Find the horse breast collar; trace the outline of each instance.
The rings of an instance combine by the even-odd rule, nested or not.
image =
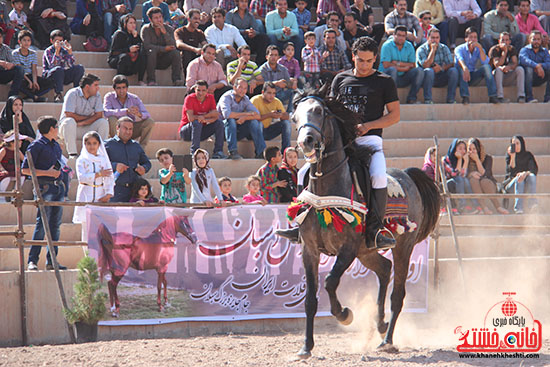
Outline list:
[[[356,201],[353,201],[348,198],[337,196],[319,196],[312,193],[306,189],[304,189],[297,198],[297,201],[305,202],[306,203],[317,209],[332,207],[343,207],[355,210],[363,214],[367,214],[367,207],[363,204]]]

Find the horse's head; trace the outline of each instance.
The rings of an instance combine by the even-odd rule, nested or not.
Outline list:
[[[176,233],[180,233],[186,237],[192,244],[196,244],[198,240],[196,235],[193,229],[190,224],[187,216],[177,216],[175,221],[175,225]]]
[[[326,146],[329,145],[333,135],[333,127],[331,123],[326,123],[327,119],[330,114],[324,100],[320,96],[314,95],[308,95],[302,97],[297,101],[292,118],[296,124],[298,131],[298,135],[297,142],[304,155],[306,160],[311,163],[316,163],[321,157]]]

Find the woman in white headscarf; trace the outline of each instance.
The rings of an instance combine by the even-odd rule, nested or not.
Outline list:
[[[114,193],[114,178],[110,161],[103,142],[99,134],[94,131],[86,133],[83,137],[82,150],[76,162],[76,170],[79,183],[76,197],[76,201],[83,202],[108,202]],[[86,211],[84,206],[76,206],[73,217],[73,223],[82,223],[82,240],[87,242],[86,219]]]

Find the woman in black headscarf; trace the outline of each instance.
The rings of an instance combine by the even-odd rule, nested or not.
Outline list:
[[[146,68],[147,58],[143,51],[142,42],[138,31],[136,18],[131,14],[127,14],[122,17],[120,21],[120,27],[113,36],[110,50],[108,58],[108,62],[111,68],[117,69],[117,73],[129,76],[137,73],[139,85],[145,85],[143,79]]]
[[[503,185],[506,192],[513,192],[517,194],[530,193],[536,193],[536,176],[538,172],[538,166],[533,154],[526,150],[524,137],[517,135],[511,138],[511,145],[508,147],[506,157],[506,173]],[[523,203],[525,199],[519,198],[515,198],[514,211],[518,214],[523,214],[524,210]],[[535,211],[537,206],[536,199],[529,199],[529,207],[527,210]]]
[[[23,111],[23,100],[17,96],[12,96],[8,98],[5,106],[0,115],[0,127],[3,134],[14,129],[14,114],[16,120],[19,124],[19,133],[35,139],[36,138],[36,134],[28,117]],[[21,151],[24,153],[27,149],[30,143],[30,142],[26,140],[21,142]]]

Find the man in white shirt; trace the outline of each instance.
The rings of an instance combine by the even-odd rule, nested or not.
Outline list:
[[[481,34],[482,19],[481,16],[482,12],[476,0],[446,0],[443,2],[445,13],[448,18],[448,44],[452,52],[455,47],[457,36],[464,36],[466,28],[473,27],[477,30],[477,34]]]
[[[225,18],[226,12],[223,8],[217,7],[211,11],[213,22],[214,23],[205,30],[205,35],[208,43],[216,45],[216,60],[221,64],[223,69],[225,70],[227,63],[238,58],[236,48],[247,44],[237,27],[225,23]]]

